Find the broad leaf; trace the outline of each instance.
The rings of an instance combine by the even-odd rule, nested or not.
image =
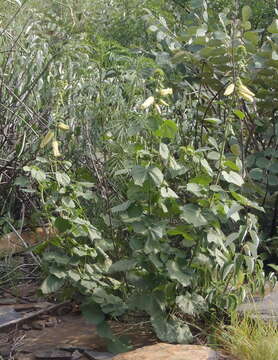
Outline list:
[[[148,173],[148,169],[142,166],[141,166],[137,165],[139,166],[134,166],[131,171],[131,174],[133,178],[135,184],[141,186],[142,186],[145,181],[146,181]]]
[[[151,322],[158,338],[162,341],[170,343],[188,344],[193,341],[193,337],[188,325],[184,322],[176,318],[169,318],[168,320],[166,316],[161,315],[161,316],[151,316]]]
[[[202,216],[201,209],[196,205],[192,204],[188,204],[182,207],[182,213],[180,216],[181,219],[184,220],[190,224],[191,224],[197,227],[202,226],[207,224],[207,221],[203,215]]]
[[[152,179],[156,186],[160,187],[162,183],[164,178],[163,174],[159,168],[155,167],[150,167],[149,170],[149,175]]]
[[[244,181],[242,177],[237,173],[233,171],[230,171],[229,173],[225,171],[222,171],[222,175],[225,180],[230,183],[232,183],[239,186],[240,188],[243,185]]]
[[[60,289],[63,285],[64,284],[64,280],[53,275],[48,275],[48,276],[43,282],[41,286],[41,290],[43,294],[48,294],[53,293]]]
[[[176,134],[178,129],[176,124],[174,121],[170,120],[165,120],[160,127],[155,133],[158,136],[162,138],[170,138],[170,139],[174,138]]]
[[[69,176],[65,173],[56,172],[55,174],[57,182],[61,185],[64,186],[68,186],[71,182],[71,180]]]
[[[86,303],[81,306],[81,311],[86,321],[95,325],[99,325],[101,323],[105,320],[105,316],[100,307],[98,304],[91,302],[90,303]]]
[[[168,261],[166,267],[167,265],[168,274],[171,279],[174,280],[178,281],[179,283],[185,287],[190,285],[191,281],[192,280],[190,276],[182,271],[179,266],[177,262],[178,261],[171,260],[169,261]]]
[[[125,260],[120,260],[114,263],[110,266],[109,271],[110,273],[123,271],[127,271],[134,268],[137,263],[137,260],[135,259],[123,259]]]

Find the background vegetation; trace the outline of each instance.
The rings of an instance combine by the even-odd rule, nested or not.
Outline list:
[[[186,1],[139,1],[53,1],[1,1],[0,104],[0,168],[1,190],[0,224],[2,233],[50,223],[56,230],[56,236],[35,249],[41,257],[45,279],[42,285],[43,294],[59,291],[64,297],[78,296],[84,315],[97,326],[99,333],[107,338],[110,349],[118,353],[129,346],[124,340],[115,338],[108,325],[106,318],[121,317],[125,312],[141,311],[148,316],[157,335],[163,341],[186,343],[193,341],[192,324],[203,317],[209,323],[224,312],[233,310],[251,291],[262,290],[267,279],[274,281],[273,269],[277,260],[278,164],[277,78],[278,74],[278,17],[275,2],[215,1],[196,0]]]

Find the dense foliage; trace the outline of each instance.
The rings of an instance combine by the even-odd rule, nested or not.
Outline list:
[[[51,224],[56,230],[56,236],[35,249],[42,256],[45,279],[42,285],[43,294],[59,291],[65,296],[78,296],[84,315],[97,326],[99,333],[108,339],[110,348],[116,352],[125,349],[124,342],[114,336],[106,321],[107,317],[121,317],[125,312],[140,311],[148,315],[158,337],[164,341],[186,343],[193,340],[190,326],[197,318],[206,316],[208,320],[236,307],[250,291],[263,289],[267,270],[269,279],[275,281],[266,265],[277,260],[278,158],[277,82],[278,74],[278,14],[268,6],[268,17],[261,17],[267,2],[260,7],[256,2],[254,19],[250,7],[241,2],[230,3],[198,0],[169,2],[146,0],[139,10],[137,1],[93,1],[42,2],[17,0],[1,23],[1,133],[0,144],[1,208],[0,219],[3,232],[10,231],[10,224],[17,227]]]

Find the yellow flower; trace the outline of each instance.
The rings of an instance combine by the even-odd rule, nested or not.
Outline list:
[[[232,84],[228,85],[224,93],[225,96],[229,96],[230,95],[234,92],[235,86],[235,84],[234,83],[230,83]]]
[[[64,123],[63,122],[59,122],[58,124],[58,128],[64,131],[66,131],[70,129],[70,127]]]
[[[161,98],[159,101],[162,105],[167,106],[168,106],[170,105],[163,100]]]
[[[153,96],[151,96],[147,98],[141,106],[141,109],[145,110],[146,109],[150,107],[152,105],[153,105],[155,100]]]
[[[161,89],[159,93],[162,97],[163,96],[172,95],[173,93],[173,92],[172,88],[164,88],[166,89]]]
[[[250,102],[254,102],[254,98],[255,94],[249,89],[244,85],[242,83],[240,79],[238,82],[238,95],[242,97],[244,99]]]
[[[50,131],[45,135],[45,136],[41,142],[40,147],[41,148],[43,148],[51,141],[54,136],[54,132]]]
[[[58,141],[54,140],[52,142],[53,155],[56,157],[62,156],[61,155],[61,154],[59,150],[59,145]]]
[[[159,105],[157,104],[155,104],[155,107],[158,113],[161,114],[161,109]]]
[[[241,149],[239,145],[238,144],[234,144],[230,146],[231,151],[234,155],[238,155],[237,156],[241,154]]]

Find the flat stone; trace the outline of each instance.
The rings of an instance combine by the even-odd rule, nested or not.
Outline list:
[[[58,323],[56,317],[48,317],[48,318],[45,323],[45,326],[48,327],[55,327],[57,324]]]
[[[72,354],[72,358],[70,359],[75,360],[80,360],[78,359],[82,358],[82,353],[77,350],[75,350]]]
[[[240,305],[237,310],[241,313],[248,313],[249,316],[256,318],[256,317],[266,321],[277,322],[278,322],[278,291],[277,287],[262,299],[260,299],[257,301],[251,301]]]
[[[217,360],[218,356],[216,352],[209,348],[205,346],[195,345],[176,345],[163,343],[159,343],[154,345],[143,347],[136,350],[121,354],[119,354],[112,359],[115,360]]]
[[[0,348],[0,357],[8,357],[10,355],[11,351],[11,346],[7,344],[5,345],[1,345]]]
[[[35,353],[35,357],[36,359],[45,360],[51,359],[52,360],[71,360],[72,358],[72,354],[67,351],[58,350],[54,349],[56,350],[42,351],[40,351]]]
[[[10,322],[11,321],[21,318],[21,315],[14,310],[13,306],[6,305],[8,306],[0,306],[0,325],[3,325]]]
[[[45,326],[45,325],[44,321],[40,320],[36,320],[32,322],[32,328],[36,330],[43,330]]]
[[[104,352],[100,352],[88,350],[85,350],[84,353],[85,354],[87,358],[97,360],[109,360],[114,359],[114,357],[112,353]]]
[[[22,326],[22,330],[28,331],[32,329],[32,328],[33,327],[28,324],[23,324]]]
[[[17,299],[13,297],[14,298],[0,298],[0,305],[9,305],[16,304],[17,300]]]

